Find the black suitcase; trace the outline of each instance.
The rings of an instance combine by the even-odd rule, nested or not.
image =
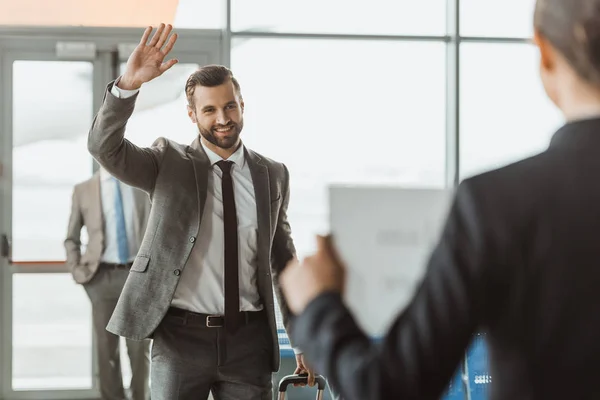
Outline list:
[[[308,374],[301,374],[299,375],[290,375],[286,376],[280,380],[278,390],[279,394],[278,396],[278,400],[285,400],[286,396],[287,386],[295,384],[307,384],[308,378]],[[315,380],[317,388],[316,400],[323,400],[324,392],[326,385],[326,381],[324,377],[320,375],[316,375]]]

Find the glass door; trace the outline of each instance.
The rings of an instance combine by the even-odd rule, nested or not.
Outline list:
[[[110,76],[110,65],[95,57],[85,60],[62,58],[52,49],[40,47],[29,51],[3,51],[2,56],[2,75],[3,114],[2,123],[3,159],[3,238],[10,251],[3,261],[3,337],[2,343],[3,387],[6,398],[97,398],[93,357],[93,341],[90,304],[83,288],[75,283],[64,266],[64,238],[70,210],[70,199],[74,185],[91,177],[93,170],[92,158],[86,150],[86,135],[99,95],[94,88],[94,78],[98,75]]]
[[[95,112],[101,104],[107,83],[118,76],[122,65],[141,36],[142,29],[21,28],[0,31],[0,372],[0,399],[79,399],[99,397],[95,363],[95,352],[90,303],[82,286],[75,283],[64,264],[65,254],[63,243],[66,234],[74,185],[90,178],[94,172],[94,163],[87,149],[87,134]],[[185,128],[194,133],[193,126],[183,127],[182,116],[187,118],[183,95],[186,76],[198,65],[221,62],[220,32],[180,31],[180,40],[172,56],[179,58],[180,64],[143,89],[127,135],[140,145],[149,145],[157,136],[168,136],[190,143],[194,135],[187,137]],[[124,362],[124,382],[128,379],[129,371]],[[84,228],[82,242],[85,248],[86,236]],[[166,133],[178,131],[179,136]]]

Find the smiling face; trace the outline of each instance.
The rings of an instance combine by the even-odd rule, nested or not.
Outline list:
[[[232,73],[228,68],[216,65],[210,65],[202,68],[191,75],[186,84],[186,93],[188,101],[188,114],[193,123],[197,125],[199,132],[205,143],[210,149],[223,156],[232,154],[238,147],[240,143],[240,135],[243,128],[243,112],[244,106],[239,85]]]
[[[240,142],[240,135],[243,128],[243,102],[237,92],[230,78],[223,84],[213,87],[197,86],[194,95],[194,107],[189,106],[188,112],[192,120],[197,126],[202,137],[211,144],[222,149],[236,149]]]

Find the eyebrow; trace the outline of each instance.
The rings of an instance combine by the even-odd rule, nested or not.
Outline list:
[[[202,107],[201,111],[203,111],[203,112],[209,109],[213,109],[216,107],[212,105],[208,105],[203,107]],[[225,104],[225,108],[227,106],[236,104],[236,101],[234,100],[231,101]]]

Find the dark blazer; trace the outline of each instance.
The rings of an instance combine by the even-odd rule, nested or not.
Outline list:
[[[547,150],[540,154],[497,170],[467,179],[460,184],[440,240],[430,259],[426,275],[410,305],[395,321],[380,346],[373,345],[359,329],[338,295],[330,293],[315,299],[300,316],[292,321],[292,337],[316,369],[327,376],[346,399],[438,399],[446,388],[474,334],[479,330],[487,332],[492,378],[490,399],[600,399],[600,225],[600,118],[570,122],[555,133]]]

